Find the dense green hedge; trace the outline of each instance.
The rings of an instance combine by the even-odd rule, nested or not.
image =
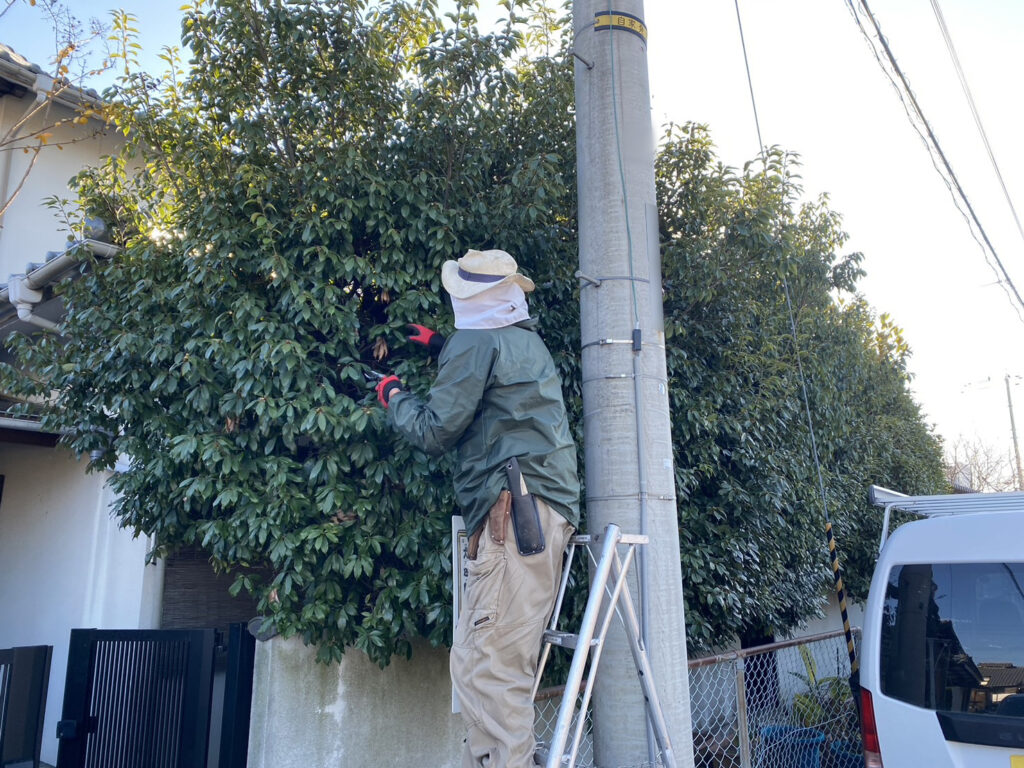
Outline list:
[[[880,514],[867,503],[867,487],[875,482],[907,492],[940,492],[944,487],[939,442],[931,435],[907,389],[907,345],[887,316],[877,321],[856,291],[861,254],[840,255],[846,236],[825,198],[800,206],[795,157],[776,149],[738,173],[717,163],[707,130],[697,126],[670,129],[658,162],[658,190],[662,221],[666,325],[677,482],[680,493],[681,556],[687,583],[688,632],[692,643],[704,648],[727,641],[732,634],[759,636],[785,631],[815,612],[830,577],[825,535],[826,506],[835,531],[850,594],[865,598],[880,530]],[[799,374],[802,366],[826,494],[822,503]]]
[[[127,454],[131,467],[111,480],[120,495],[115,512],[126,527],[157,536],[161,552],[199,542],[218,566],[237,574],[236,589],[251,589],[281,631],[317,644],[325,662],[355,645],[383,665],[419,634],[440,645],[450,638],[449,516],[454,510],[448,466],[395,439],[361,374],[369,366],[398,373],[415,392],[429,388],[434,362],[403,338],[409,321],[451,330],[451,315],[439,284],[439,265],[470,247],[500,247],[512,252],[540,287],[531,301],[562,374],[574,425],[580,424],[574,127],[569,23],[540,0],[515,4],[516,15],[495,34],[481,35],[468,11],[439,19],[433,3],[330,0],[252,3],[222,0],[193,7],[183,25],[193,67],[158,81],[140,73],[127,75],[115,93],[129,150],[77,179],[86,212],[104,217],[124,251],[112,260],[90,260],[80,279],[63,285],[69,308],[62,336],[15,341],[29,377],[7,369],[4,388],[22,395],[57,393],[48,424],[69,430],[67,442],[105,469]],[[866,482],[881,481],[914,492],[940,483],[938,449],[906,391],[905,348],[894,326],[878,326],[854,292],[859,258],[836,254],[845,236],[823,202],[799,209],[780,154],[740,175],[716,165],[706,131],[692,126],[669,134],[658,167],[683,566],[691,643],[707,648],[751,627],[784,629],[813,611],[826,574],[823,527],[779,276],[789,276],[833,519],[852,565],[851,584],[862,589],[876,532],[863,501]],[[128,19],[117,26],[129,44]],[[132,68],[131,46],[120,61]]]

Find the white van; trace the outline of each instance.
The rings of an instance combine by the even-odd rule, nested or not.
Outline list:
[[[866,768],[1024,768],[1024,493],[978,494],[912,497],[873,487],[872,502],[886,508],[882,543],[866,606],[860,657],[861,711]],[[924,517],[899,527],[891,537],[886,537],[891,509],[909,510]]]

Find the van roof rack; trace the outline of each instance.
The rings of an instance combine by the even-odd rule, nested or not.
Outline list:
[[[873,484],[869,491],[869,499],[873,505],[886,508],[880,545],[880,552],[888,536],[891,510],[896,509],[928,517],[986,512],[1024,511],[1024,492],[972,493],[936,495],[908,496]]]

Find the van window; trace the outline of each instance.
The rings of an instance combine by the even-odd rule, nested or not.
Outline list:
[[[894,567],[889,575],[881,632],[881,689],[885,695],[930,710],[990,714],[1024,717],[1024,563],[973,563],[969,564],[911,564]]]

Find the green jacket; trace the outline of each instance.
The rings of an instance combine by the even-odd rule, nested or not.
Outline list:
[[[551,355],[536,331],[533,319],[508,327],[484,330],[458,330],[448,338],[440,354],[438,375],[425,401],[409,393],[395,393],[388,402],[393,426],[411,442],[434,455],[456,448],[459,462],[454,475],[455,493],[469,532],[476,530],[507,483],[504,467],[508,459],[517,457],[529,490],[547,502],[576,527],[579,521],[579,487],[576,451],[569,429],[559,380]]]

